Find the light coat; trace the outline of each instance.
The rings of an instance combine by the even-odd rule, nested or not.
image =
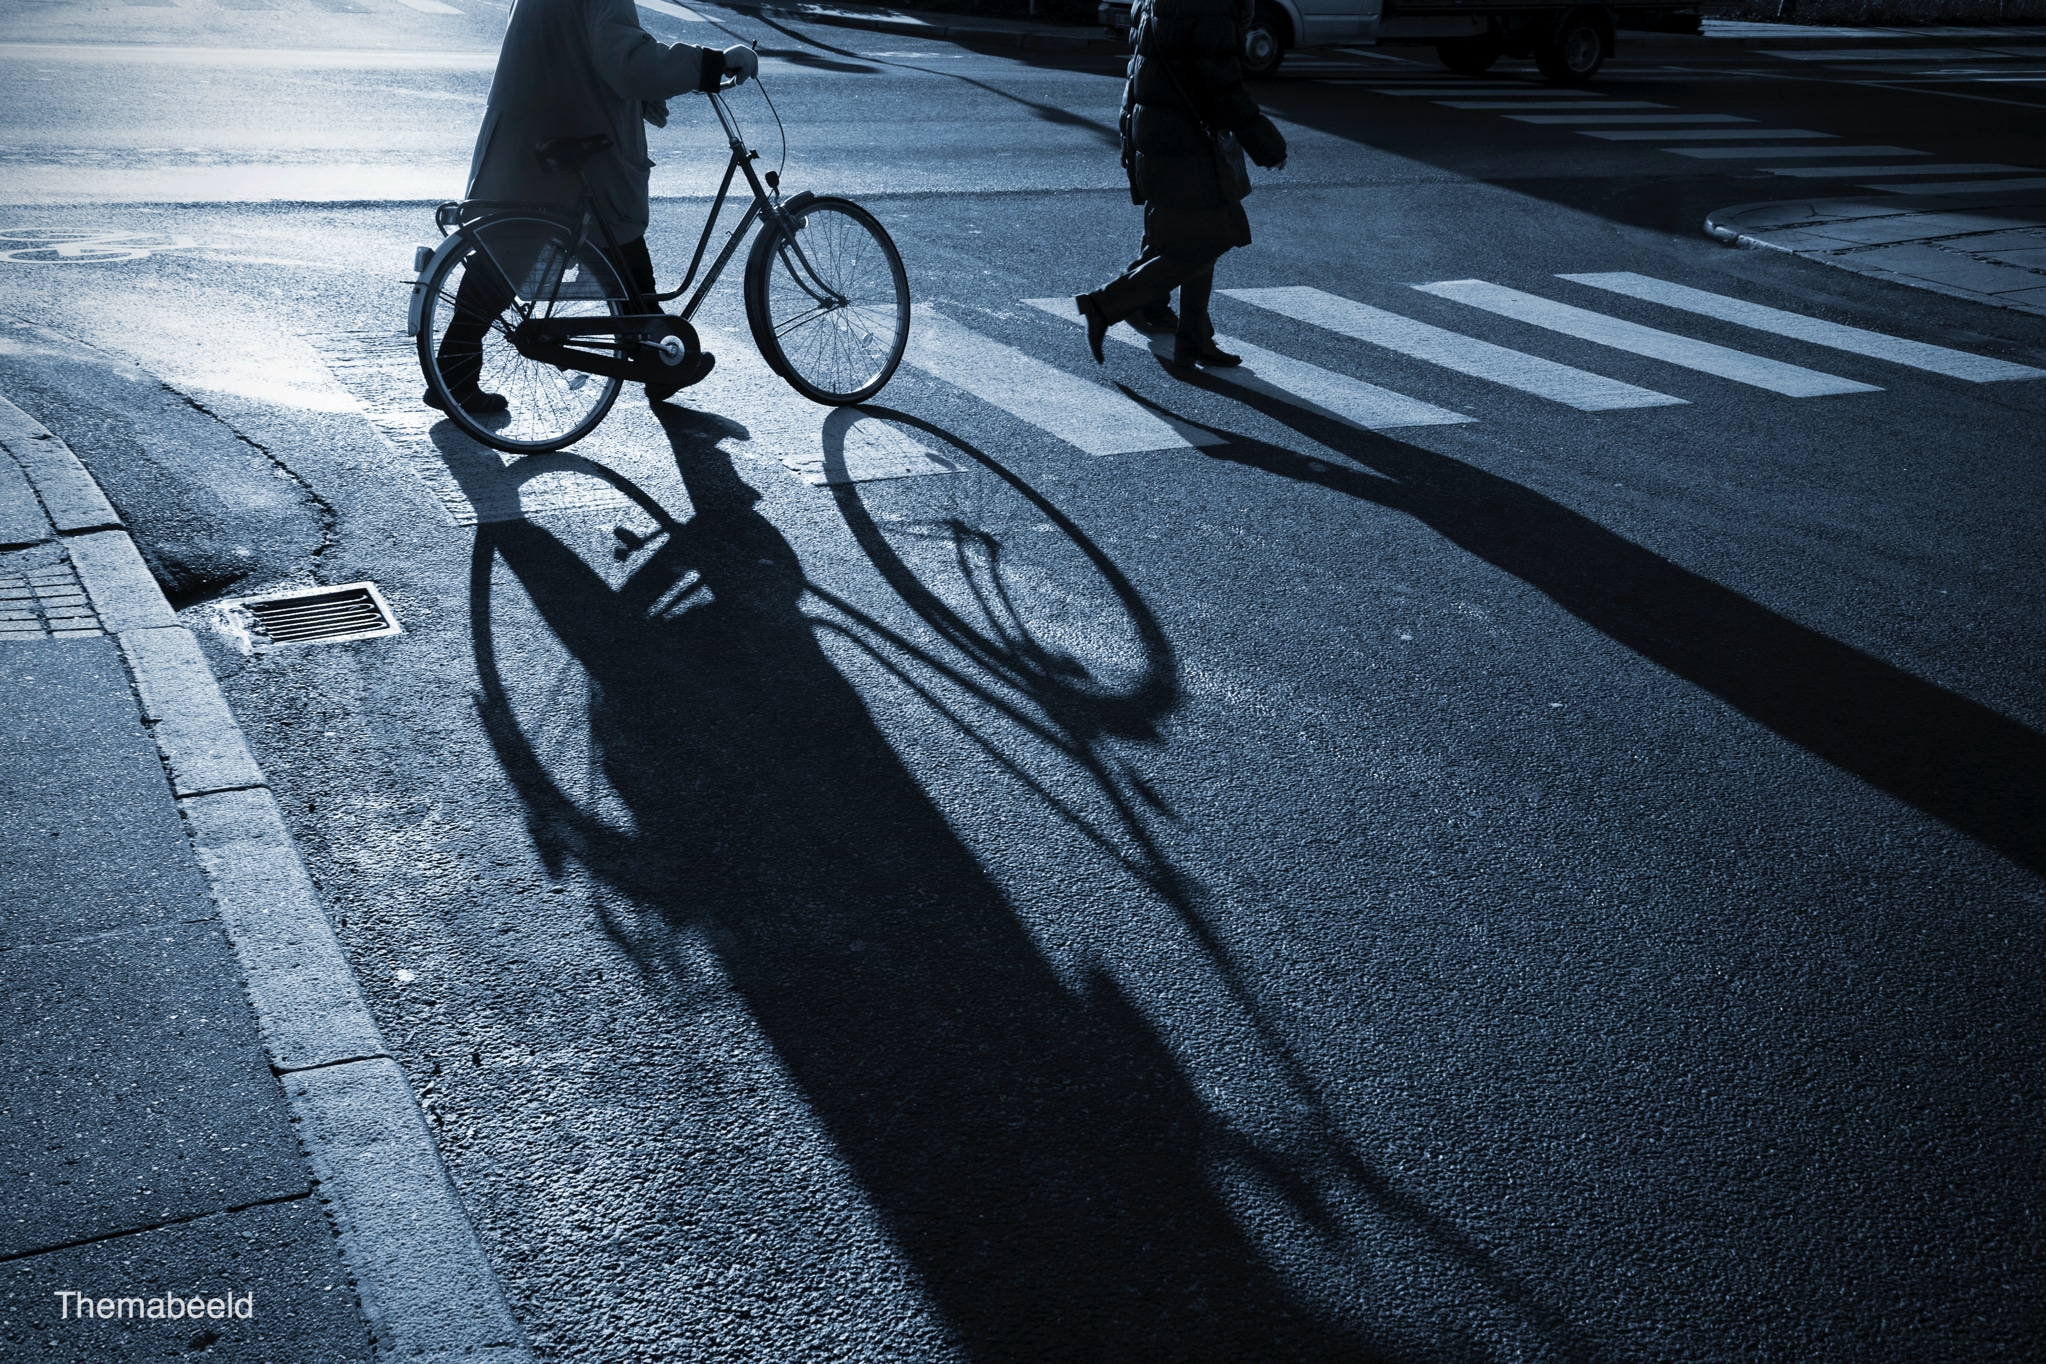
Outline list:
[[[663,46],[641,27],[633,0],[516,0],[501,50],[484,119],[473,154],[467,198],[572,207],[582,191],[576,175],[542,171],[534,155],[534,143],[552,137],[608,135],[614,145],[584,168],[598,202],[620,244],[643,236],[649,223],[648,185],[650,168],[643,120],[665,121],[660,102],[686,92],[714,88],[725,66],[721,52],[682,44]]]

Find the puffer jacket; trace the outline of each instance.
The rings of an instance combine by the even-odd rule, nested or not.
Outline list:
[[[1203,129],[1235,133],[1247,152],[1261,165],[1277,165],[1285,156],[1284,140],[1243,86],[1238,45],[1249,7],[1234,0],[1136,0],[1133,10],[1132,45],[1123,109],[1125,155],[1134,201],[1169,210],[1222,209],[1242,197],[1218,176],[1212,144]]]

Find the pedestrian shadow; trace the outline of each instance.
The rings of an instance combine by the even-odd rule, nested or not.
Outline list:
[[[609,917],[624,950],[661,968],[684,935],[708,946],[970,1357],[987,1359],[1358,1360],[1373,1357],[1354,1334],[1320,1320],[1269,1266],[1211,1180],[1219,1127],[1151,1025],[1107,971],[1091,967],[1071,982],[1054,970],[997,886],[931,802],[820,642],[820,628],[860,636],[877,652],[913,646],[835,601],[825,622],[802,609],[810,586],[794,552],[716,442],[744,428],[670,406],[661,411],[694,514],[683,522],[620,476],[590,465],[653,518],[658,531],[616,588],[550,531],[521,519],[478,527],[470,600],[484,724],[550,866],[575,862],[633,902]],[[500,656],[489,600],[499,563],[589,680],[588,756],[626,809],[616,820],[583,809],[535,748],[511,692],[517,663]],[[1065,698],[1071,733],[1142,733],[1173,695],[1170,681],[1094,695],[1057,652],[1013,629],[999,637],[970,627],[957,641],[1006,673],[1009,692]]]
[[[2046,873],[2046,735],[1779,614],[1743,595],[1679,566],[1530,488],[1387,435],[1366,432],[1195,372],[1167,370],[1175,379],[1246,404],[1363,466],[1347,469],[1200,423],[1119,384],[1124,393],[1163,416],[1219,435],[1223,443],[1201,447],[1205,455],[1325,487],[1413,516],[1449,541],[1533,587],[1586,624],[1836,767],[1973,837],[2035,873]]]

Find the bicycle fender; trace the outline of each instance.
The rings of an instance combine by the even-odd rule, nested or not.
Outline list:
[[[426,293],[426,284],[446,257],[466,242],[465,234],[458,231],[443,239],[416,277],[412,285],[408,306],[407,335],[416,338],[421,326]]]

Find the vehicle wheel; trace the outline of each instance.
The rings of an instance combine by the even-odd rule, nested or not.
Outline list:
[[[512,345],[511,333],[529,317],[613,316],[625,312],[625,290],[610,259],[562,223],[542,218],[489,218],[463,229],[464,243],[444,259],[427,283],[417,344],[420,364],[428,386],[452,422],[474,439],[506,452],[524,454],[558,450],[586,436],[608,413],[622,386],[621,379],[567,369],[525,357]],[[506,408],[494,414],[464,406],[458,399],[478,392],[503,398]]]
[[[1600,68],[1606,54],[1607,40],[1604,28],[1592,11],[1574,10],[1566,15],[1549,40],[1535,49],[1535,59],[1542,74],[1553,83],[1576,86],[1589,83]]]
[[[1288,26],[1281,13],[1269,5],[1258,5],[1243,41],[1241,61],[1244,73],[1248,76],[1263,77],[1272,75],[1280,66],[1287,50]]]
[[[743,276],[746,311],[755,342],[767,362],[804,396],[832,406],[867,401],[890,380],[906,349],[910,316],[909,290],[900,256],[882,225],[861,207],[843,199],[819,197],[795,210],[793,236],[769,224],[756,240]]]
[[[1458,74],[1476,76],[1490,69],[1503,54],[1502,44],[1495,35],[1486,34],[1472,37],[1444,40],[1436,45],[1437,55],[1443,66]]]

